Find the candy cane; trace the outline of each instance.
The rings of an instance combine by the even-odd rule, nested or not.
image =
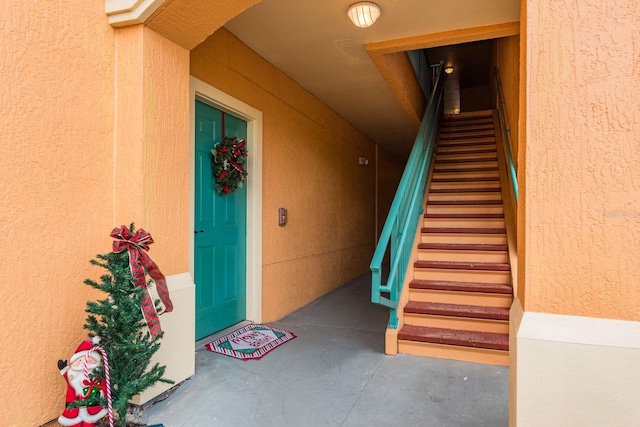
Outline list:
[[[85,377],[89,380],[88,364],[88,360],[90,356],[94,351],[98,351],[102,354],[105,371],[105,376],[107,392],[108,414],[109,423],[109,427],[113,427],[114,425],[111,393],[109,368],[108,359],[107,355],[104,349],[100,346],[94,345],[89,352],[86,353],[84,360],[84,364],[83,368]]]

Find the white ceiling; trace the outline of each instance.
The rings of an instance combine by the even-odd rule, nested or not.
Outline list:
[[[365,45],[369,43],[440,32],[448,30],[519,21],[519,0],[376,0],[382,11],[381,17],[373,26],[363,29],[355,27],[347,17],[347,9],[354,0],[264,0],[225,24],[226,28],[246,44],[313,94],[385,150],[401,159],[405,158],[415,138],[413,125],[366,52]]]

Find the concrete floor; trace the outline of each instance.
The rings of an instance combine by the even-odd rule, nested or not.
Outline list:
[[[166,400],[147,405],[142,418],[149,424],[162,424],[166,427],[177,426],[446,426],[500,427],[508,425],[508,368],[406,355],[388,356],[384,354],[384,333],[389,310],[370,303],[370,275],[364,275],[271,325],[294,333],[297,338],[277,348],[258,361],[242,361],[207,351],[203,345],[220,335],[196,343],[196,375],[178,386]]]

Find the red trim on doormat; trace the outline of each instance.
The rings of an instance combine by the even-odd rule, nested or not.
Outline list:
[[[277,347],[297,337],[292,333],[261,324],[250,324],[223,336],[205,345],[208,350],[217,353],[243,360],[258,360]]]

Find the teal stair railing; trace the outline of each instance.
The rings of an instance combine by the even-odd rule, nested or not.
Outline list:
[[[517,174],[511,151],[510,136],[510,129],[507,120],[505,104],[500,76],[497,67],[494,70],[494,75],[496,80],[498,101],[498,115],[502,133],[507,150],[508,157],[507,164],[512,185],[513,192],[516,205],[518,201],[518,187]]]
[[[415,141],[378,242],[370,267],[372,274],[372,302],[391,308],[388,328],[397,329],[398,325],[397,308],[413,244],[414,233],[423,210],[422,203],[439,125],[443,110],[443,99],[445,75],[443,68],[441,67]],[[390,256],[387,284],[382,284],[382,266],[387,252]]]

